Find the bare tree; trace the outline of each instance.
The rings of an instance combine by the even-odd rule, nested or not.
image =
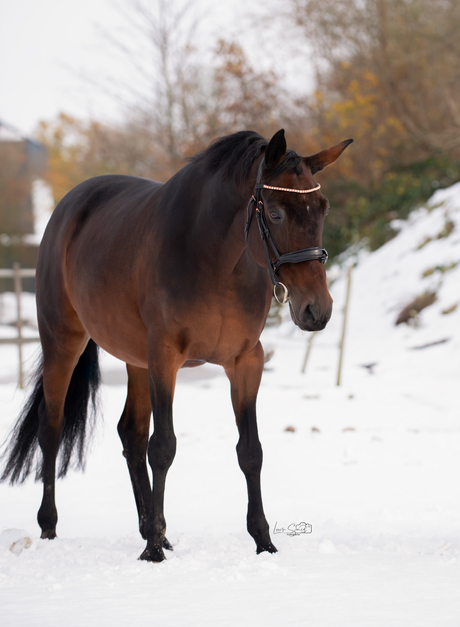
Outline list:
[[[289,106],[274,71],[256,71],[249,62],[242,47],[235,43],[222,40],[213,42],[206,38],[206,47],[197,45],[202,18],[196,15],[196,0],[126,0],[117,5],[125,26],[121,32],[108,32],[102,29],[103,38],[117,60],[117,74],[102,82],[103,88],[123,105],[125,112],[122,128],[130,135],[131,140],[138,136],[140,144],[150,143],[150,153],[157,162],[152,174],[163,179],[171,175],[182,165],[185,158],[204,148],[217,136],[247,128],[269,133],[278,125],[288,118]]]
[[[124,106],[127,112],[127,123],[133,133],[136,126],[142,129],[143,135],[162,148],[164,160],[170,163],[176,163],[183,157],[181,145],[193,131],[189,113],[191,95],[199,93],[198,87],[202,79],[194,44],[197,24],[193,14],[195,1],[181,2],[177,0],[157,0],[150,2],[143,0],[128,0],[116,5],[126,27],[115,33],[102,29],[103,38],[117,60],[117,73],[103,81],[103,87]],[[128,78],[122,78],[127,73]]]
[[[94,88],[100,88],[119,102],[124,114],[118,124],[102,123],[96,120],[84,121],[62,114],[52,121],[43,122],[39,129],[39,139],[46,145],[51,156],[47,179],[52,184],[56,201],[78,183],[92,176],[115,172],[166,180],[184,165],[184,160],[204,148],[216,137],[244,129],[254,129],[267,137],[288,121],[290,106],[274,71],[257,71],[249,62],[242,47],[235,43],[222,40],[205,44],[210,48],[202,49],[195,44],[195,37],[199,31],[193,0],[185,4],[182,0],[126,0],[117,6],[126,27],[120,32],[103,32],[103,37],[114,58],[115,75],[91,83]]]
[[[385,100],[391,105],[394,114],[416,142],[427,150],[440,150],[459,153],[460,147],[460,46],[460,3],[456,0],[324,0],[320,4],[314,0],[288,0],[286,16],[290,21],[294,21],[315,51],[318,61],[318,83],[327,86],[332,96],[334,86],[330,79],[358,67],[373,73],[382,87]]]

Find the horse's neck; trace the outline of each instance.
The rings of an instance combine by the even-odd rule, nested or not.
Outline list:
[[[195,170],[192,163],[187,166],[166,183],[157,206],[156,218],[152,226],[158,234],[163,251],[174,257],[179,254],[187,268],[193,268],[196,278],[202,269],[206,274],[212,274],[215,281],[230,277],[238,265],[255,263],[250,256],[245,255],[246,245],[244,231],[246,219],[246,208],[254,187],[258,163],[255,163],[245,182],[239,183],[224,178],[218,174],[205,176],[202,172]]]
[[[246,248],[244,230],[246,218],[246,207],[252,192],[248,185],[244,186],[231,185],[227,183],[222,189],[214,190],[211,203],[207,207],[203,206],[197,225],[197,232],[202,234],[198,237],[199,247],[204,247],[210,251],[214,251],[216,270],[220,269],[225,275],[231,274],[238,263]]]

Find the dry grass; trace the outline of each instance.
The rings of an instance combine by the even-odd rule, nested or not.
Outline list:
[[[419,250],[435,239],[441,239],[449,237],[455,229],[455,224],[451,219],[446,219],[445,223],[441,231],[434,237],[426,236],[417,247],[416,250]]]
[[[435,292],[425,292],[415,298],[408,304],[403,308],[398,317],[395,323],[397,325],[404,323],[408,323],[412,320],[417,316],[419,312],[431,305],[435,302],[437,297]]]
[[[451,220],[447,219],[442,230],[441,230],[437,236],[437,239],[440,239],[448,237],[455,229],[455,223]]]
[[[451,270],[456,268],[459,264],[459,262],[454,262],[448,265],[438,265],[433,267],[426,270],[422,273],[422,278],[426,278],[426,277],[430,276],[436,272],[441,272],[439,273],[443,274]]]
[[[443,310],[442,313],[443,315],[447,315],[454,312],[457,308],[460,303],[458,302]]]
[[[417,246],[416,250],[420,250],[421,249],[433,240],[433,238],[428,236]]]

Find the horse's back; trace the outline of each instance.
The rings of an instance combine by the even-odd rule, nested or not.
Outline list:
[[[98,221],[103,220],[114,228],[117,222],[123,222],[123,212],[127,218],[134,215],[140,206],[144,206],[147,200],[164,185],[151,179],[121,175],[105,175],[92,178],[79,184],[64,196],[55,209],[46,228],[40,248],[38,272],[47,260],[54,257],[53,262],[57,262],[56,255],[62,259],[62,255],[73,244],[85,227],[90,230]]]
[[[86,220],[90,218],[97,212],[109,207],[112,202],[118,197],[124,197],[127,204],[135,203],[136,199],[144,199],[162,187],[163,183],[144,178],[124,175],[104,175],[89,179],[79,184],[66,194],[56,207],[50,220],[47,230],[55,228],[58,224],[67,223],[72,223],[76,226],[82,226]]]
[[[57,329],[65,319],[67,327],[76,331],[83,325],[87,334],[91,334],[82,314],[80,300],[91,300],[94,306],[83,308],[93,311],[104,287],[114,296],[112,308],[123,306],[125,288],[130,282],[126,280],[117,286],[114,281],[123,272],[131,274],[131,287],[133,282],[132,271],[128,266],[136,264],[137,244],[145,231],[142,224],[150,220],[151,206],[156,203],[150,201],[164,184],[147,179],[121,175],[107,175],[90,179],[76,186],[60,201],[50,219],[41,243],[37,268],[37,306],[42,328]],[[112,286],[106,286],[110,274]],[[131,246],[131,252],[127,255],[125,248]]]

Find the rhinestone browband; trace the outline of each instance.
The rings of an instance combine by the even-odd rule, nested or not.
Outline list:
[[[277,187],[264,184],[261,187],[272,190],[300,193],[308,193],[312,192],[317,191],[321,188],[321,185],[318,185],[314,188],[306,190],[302,190],[290,188]]]

